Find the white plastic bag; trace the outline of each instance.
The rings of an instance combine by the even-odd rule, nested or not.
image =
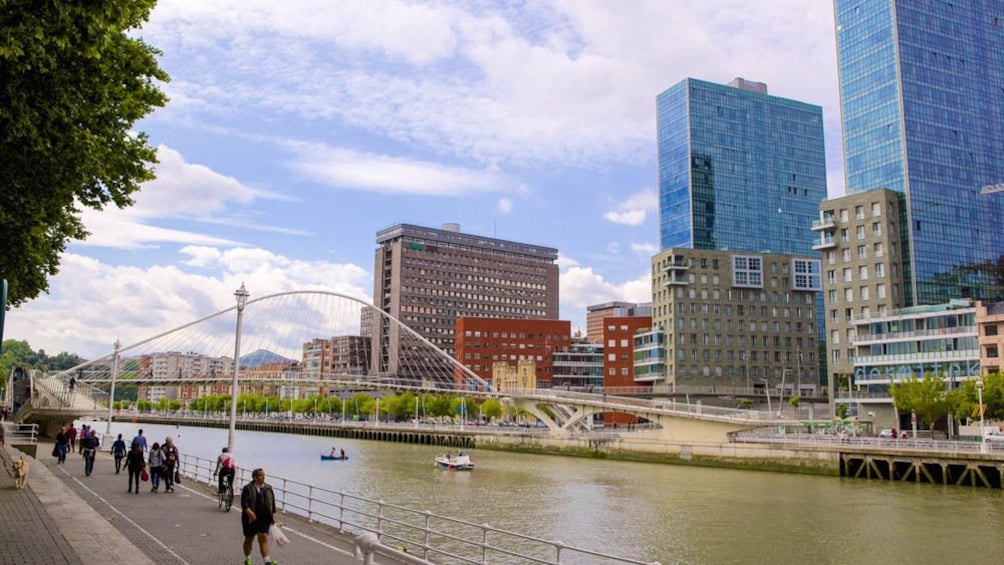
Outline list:
[[[281,546],[289,543],[289,540],[281,529],[277,525],[273,523],[270,527],[269,531],[269,535],[274,538],[277,544]]]

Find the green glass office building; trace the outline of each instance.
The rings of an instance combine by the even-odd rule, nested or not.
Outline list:
[[[1004,182],[1004,2],[997,0],[835,0],[835,30],[838,54],[846,184],[849,194],[885,187],[901,194],[901,231],[906,305],[943,303],[958,297],[1004,300],[1004,192],[993,192],[993,186]]]
[[[687,78],[657,96],[657,134],[661,249],[680,248],[781,253],[816,256],[811,224],[818,216],[818,203],[827,197],[822,109],[818,106],[767,94],[767,85],[738,78],[727,85]]]

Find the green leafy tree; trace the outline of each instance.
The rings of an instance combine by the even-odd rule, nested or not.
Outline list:
[[[837,418],[841,420],[845,420],[848,416],[848,411],[849,409],[847,404],[839,404],[836,410],[836,414]]]
[[[912,378],[897,385],[891,385],[890,390],[894,404],[900,412],[913,412],[919,415],[932,429],[935,422],[949,413],[952,409],[945,387],[944,378],[928,372],[923,379]]]
[[[24,0],[9,0],[0,4],[0,243],[0,271],[9,283],[9,302],[15,307],[48,289],[48,277],[58,272],[59,258],[68,241],[88,236],[80,219],[81,208],[102,209],[110,204],[122,208],[130,205],[141,183],[152,179],[156,155],[145,134],[133,132],[133,125],[156,107],[164,106],[167,99],[156,83],[169,80],[155,59],[159,52],[132,32],[148,19],[156,0],[135,0],[128,2],[35,2]]]
[[[481,409],[483,415],[490,420],[494,420],[501,417],[503,413],[503,407],[500,401],[496,399],[489,399],[482,402]]]

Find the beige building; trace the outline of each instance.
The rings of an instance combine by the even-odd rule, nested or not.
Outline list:
[[[820,237],[814,249],[822,252],[823,288],[828,381],[830,398],[835,398],[835,391],[847,389],[853,381],[855,349],[854,345],[856,321],[876,316],[886,316],[905,306],[905,295],[900,237],[900,215],[899,194],[888,189],[879,189],[820,202],[820,219],[814,222],[812,228]]]
[[[667,384],[726,385],[758,388],[767,387],[772,393],[780,389],[783,379],[785,394],[791,394],[799,384],[804,395],[819,387],[817,348],[816,298],[821,289],[820,260],[809,257],[787,255],[673,248],[652,257],[653,330],[662,332],[665,345],[665,380]]]
[[[617,301],[588,306],[586,319],[587,329],[587,341],[594,344],[602,344],[604,340],[604,333],[605,327],[604,320],[608,317],[647,317],[651,315],[651,303],[636,303]]]
[[[1002,371],[1001,356],[1004,351],[1004,302],[989,304],[978,301],[976,305],[976,321],[978,328],[978,333],[980,356],[981,374],[985,375]]]
[[[495,362],[492,366],[492,374],[493,382],[499,393],[518,391],[532,391],[537,389],[536,364],[534,360],[527,359],[518,361],[516,367],[504,362]]]

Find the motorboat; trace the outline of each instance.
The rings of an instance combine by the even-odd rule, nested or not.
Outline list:
[[[460,451],[456,456],[452,456],[448,453],[444,455],[436,456],[435,463],[437,468],[460,471],[469,471],[474,469],[474,465],[469,456]]]

